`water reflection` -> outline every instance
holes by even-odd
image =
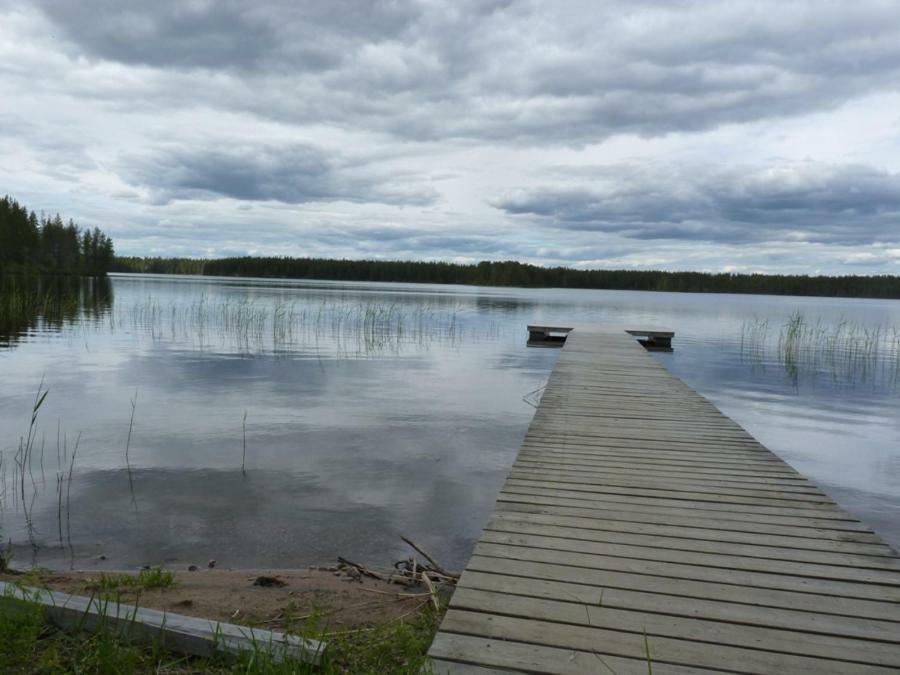
[[[899,302],[378,284],[149,277],[114,277],[108,293],[79,291],[79,310],[56,323],[39,319],[16,333],[16,348],[0,350],[0,450],[1,528],[23,560],[34,555],[23,513],[27,505],[41,565],[120,566],[215,559],[225,566],[291,566],[326,562],[339,554],[381,565],[403,556],[400,534],[412,537],[450,566],[462,566],[486,518],[534,411],[522,398],[545,383],[558,352],[524,348],[527,322],[599,322],[664,325],[676,330],[676,352],[655,357],[894,543],[900,543],[900,394],[891,379],[831,377],[826,360],[807,361],[806,348],[797,349],[796,373],[785,367],[777,336],[798,309],[811,325],[900,326]],[[48,389],[23,496],[12,458],[27,427],[34,393],[42,376]],[[747,326],[757,316],[769,321],[765,339],[748,339]],[[67,481],[72,448],[78,432],[82,437],[71,482]],[[70,520],[72,548],[59,532],[59,515]],[[131,402],[137,392],[134,422],[126,463]],[[72,510],[59,504],[59,473]],[[242,473],[244,413],[246,417],[246,474]]]
[[[57,331],[78,321],[97,322],[107,315],[113,302],[112,282],[107,278],[90,278],[65,276],[47,277],[0,277],[0,348],[8,348],[14,345],[28,332]]]

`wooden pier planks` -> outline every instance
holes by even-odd
[[[430,651],[434,673],[597,673],[673,675],[684,673],[900,673],[900,557],[865,526],[656,361],[625,329],[579,327],[569,333],[516,461],[499,496],[494,513],[475,548]]]

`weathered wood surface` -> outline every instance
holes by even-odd
[[[125,603],[73,595],[0,581],[0,611],[14,611],[25,603],[38,603],[42,608],[47,621],[65,630],[94,630],[100,623],[131,641],[153,644],[161,644],[174,651],[209,658],[217,653],[261,652],[280,662],[288,658],[313,664],[319,664],[325,648],[325,643],[276,632],[143,608]]]
[[[517,458],[498,497],[495,512],[476,546],[430,651],[434,673],[599,673],[671,675],[685,673],[900,673],[900,558],[869,529],[663,367],[623,329],[577,327],[568,336]]]

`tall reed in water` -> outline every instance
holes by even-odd
[[[772,346],[769,335],[769,320],[753,319],[742,324],[740,347],[742,356],[753,363],[778,362],[794,383],[804,376],[826,375],[836,383],[853,384],[864,382],[895,385],[900,381],[900,330],[895,326],[869,326],[844,319],[829,324],[820,319],[812,322],[798,311],[791,314],[779,330],[776,343]]]
[[[246,460],[246,430],[247,410],[245,410],[243,416],[242,424],[243,438],[242,461],[242,474],[246,477],[246,470],[245,466]]]

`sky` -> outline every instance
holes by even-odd
[[[0,0],[0,190],[32,208],[106,230],[121,255],[188,256],[267,255],[472,261],[509,259],[572,267],[826,274],[900,274],[900,3],[896,0],[646,0],[528,1],[186,0]]]

